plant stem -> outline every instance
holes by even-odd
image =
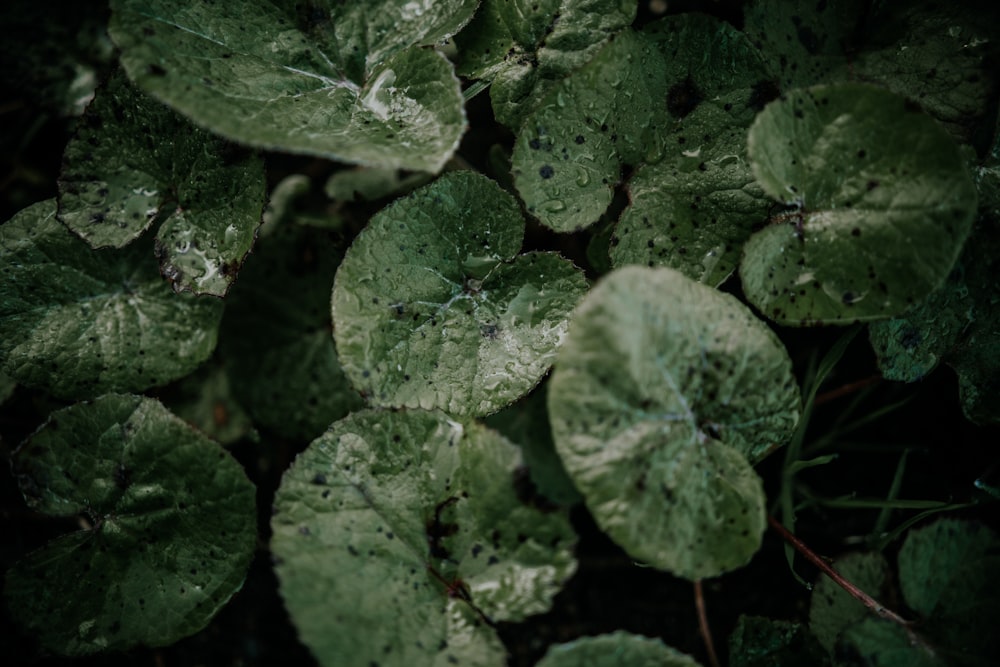
[[[883,379],[879,373],[857,381],[843,385],[835,389],[823,393],[816,396],[813,404],[814,406],[822,404],[852,393],[878,382]]]
[[[701,579],[694,582],[694,593],[700,633],[706,648],[711,667],[721,667],[715,650],[710,628],[708,622]]]

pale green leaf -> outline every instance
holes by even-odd
[[[4,593],[14,619],[54,653],[81,655],[109,649],[122,650],[139,644],[162,646],[202,629],[241,585],[257,543],[254,488],[237,462],[220,447],[172,415],[156,401],[144,397],[112,394],[58,411],[14,454],[14,467],[24,496],[34,510],[53,516],[81,515],[88,528],[56,539],[24,558],[6,573]]]
[[[772,217],[769,225],[752,237],[745,247],[740,272],[748,299],[769,318],[785,324],[847,323],[895,316],[943,283],[970,232],[976,208],[976,190],[956,144],[935,121],[908,102],[892,93],[863,84],[842,84],[795,91],[764,109],[750,129],[748,148],[756,178],[770,196],[793,209]]]
[[[823,649],[805,627],[797,623],[767,618],[741,615],[733,632],[729,638],[729,667],[799,667],[803,665],[822,667],[829,665],[829,659],[824,653]]]
[[[630,0],[484,0],[474,19],[456,38],[460,55],[459,74],[472,78],[491,81],[490,95],[496,119],[513,130],[519,128],[528,114],[557,82],[588,61],[616,32],[631,25],[636,16],[637,4]]]
[[[117,73],[101,88],[81,120],[78,131],[66,147],[59,183],[59,219],[94,248],[122,247],[138,238],[155,221],[160,221],[155,249],[162,273],[177,290],[223,296],[236,277],[240,265],[254,242],[254,234],[260,223],[264,197],[263,161],[193,126],[166,107],[134,90],[123,74]]]
[[[158,273],[150,242],[141,240],[121,250],[93,250],[55,219],[55,199],[32,205],[0,227],[0,361],[3,371],[24,385],[44,389],[59,397],[74,398],[92,396],[109,391],[142,391],[187,375],[212,354],[223,304],[219,299],[174,293]]]
[[[627,267],[610,273],[586,296],[573,315],[569,336],[560,352],[549,391],[549,412],[557,451],[599,526],[633,557],[692,580],[717,575],[744,565],[758,548],[765,525],[763,488],[747,459],[755,462],[789,438],[798,418],[800,399],[786,351],[773,333],[734,298],[689,279],[674,270]]]
[[[755,183],[746,154],[746,133],[755,116],[777,91],[761,55],[742,34],[728,24],[701,14],[684,14],[653,23],[645,30],[655,39],[666,60],[666,81],[670,82],[665,104],[671,120],[654,140],[657,152],[646,156],[648,164],[638,169],[628,183],[630,203],[616,229],[610,252],[614,267],[629,264],[670,266],[701,282],[717,286],[737,268],[743,244],[753,229],[766,219],[770,203]]]
[[[664,59],[650,37],[626,30],[601,49],[591,61],[552,88],[525,122],[516,139],[512,159],[515,186],[530,213],[556,232],[571,232],[589,226],[598,220],[611,201],[624,164],[637,164],[662,152],[654,140],[664,123],[663,102],[667,91]]]
[[[453,153],[464,130],[465,118],[459,83],[448,60],[437,51],[421,47],[436,44],[458,31],[473,16],[477,0],[412,1],[404,0],[293,3],[289,0],[271,3],[162,0],[113,0],[110,34],[122,52],[121,60],[132,81],[200,125],[235,141],[264,148],[316,155],[354,163],[437,172]]]
[[[494,432],[479,425],[454,422],[441,413],[417,410],[396,412],[362,411],[338,422],[308,447],[285,475],[276,496],[272,546],[283,596],[301,637],[323,665],[368,665],[374,662],[384,667],[452,664],[498,666],[505,664],[505,651],[493,627],[497,621],[514,621],[547,610],[555,593],[576,568],[571,551],[575,536],[564,514],[542,514],[518,501],[513,478],[521,462],[518,449]]]
[[[365,201],[373,201],[391,196],[407,194],[414,189],[430,182],[431,176],[425,173],[404,174],[399,169],[371,167],[358,167],[360,168],[342,170],[335,173],[328,179],[324,188],[325,194],[333,200],[342,202]]]
[[[516,201],[493,182],[473,172],[451,172],[380,211],[354,241],[338,271],[332,297],[334,331],[343,366],[353,385],[375,405],[439,408],[454,414],[485,415],[496,411],[529,392],[546,373],[565,334],[568,315],[587,287],[581,271],[554,253],[536,252],[518,256],[525,225]]]
[[[845,630],[868,617],[870,612],[863,604],[827,576],[821,575],[814,587],[810,603],[809,618],[810,628],[823,647],[832,655],[838,639]],[[870,553],[852,553],[838,559],[834,565],[835,569],[859,588],[877,600],[888,601],[889,565],[880,553]]]
[[[538,667],[701,667],[699,663],[689,656],[665,644],[660,640],[632,634],[620,631],[609,634],[579,638],[571,642],[552,646],[537,664]]]
[[[280,435],[307,441],[318,436],[331,423],[364,404],[351,387],[339,362],[331,328],[329,301],[334,275],[343,252],[343,242],[330,232],[286,222],[260,241],[227,301],[226,313],[223,319],[220,347],[233,393],[258,425]]]

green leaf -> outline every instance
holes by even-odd
[[[804,626],[795,623],[767,618],[741,615],[733,632],[729,638],[729,667],[798,667],[802,665],[811,665],[815,667],[822,667],[830,663],[822,648]]]
[[[867,667],[945,667],[946,663],[924,647],[914,646],[906,630],[898,624],[871,615],[846,629],[837,648],[838,655],[843,655],[855,658],[849,664]]]
[[[802,326],[822,323],[841,324],[895,316],[943,283],[970,232],[976,208],[976,191],[958,148],[944,130],[912,104],[887,91],[861,84],[842,84],[795,91],[764,109],[749,131],[748,148],[756,178],[770,196],[793,209],[773,217],[768,226],[752,237],[745,247],[741,275],[748,299],[769,318],[781,323]]]
[[[538,663],[538,667],[701,667],[699,663],[689,656],[665,644],[660,640],[632,634],[620,631],[609,634],[585,637],[566,643],[552,646]]]
[[[120,248],[135,240],[156,220],[162,221],[157,234],[156,251],[162,273],[179,290],[223,296],[235,279],[238,269],[253,243],[261,218],[265,186],[262,160],[194,127],[164,106],[136,92],[120,72],[104,85],[82,118],[79,129],[66,148],[59,184],[59,218],[93,248],[111,247]]]
[[[809,616],[810,628],[822,646],[833,655],[838,638],[847,629],[868,617],[870,613],[864,605],[826,575],[821,575],[816,583],[811,597]],[[836,561],[834,568],[863,591],[880,601],[886,600],[889,580],[889,565],[879,552],[865,553],[850,553]]]
[[[566,517],[560,513],[541,514],[518,501],[513,482],[520,460],[518,449],[494,432],[479,425],[454,422],[441,413],[416,410],[397,412],[361,411],[338,422],[308,447],[285,475],[276,496],[272,546],[283,597],[302,638],[323,665],[399,665],[429,664],[504,665],[506,653],[493,628],[495,621],[514,621],[547,610],[555,593],[576,568],[571,549],[575,537]]]
[[[688,579],[708,578],[744,565],[758,548],[765,525],[763,489],[747,458],[755,462],[790,437],[800,410],[800,399],[787,353],[773,333],[734,298],[689,279],[674,270],[628,267],[611,272],[586,296],[573,315],[570,332],[558,358],[549,393],[549,412],[557,450],[598,525],[633,557]]]
[[[414,189],[430,182],[431,176],[425,173],[403,174],[398,169],[386,168],[366,168],[362,167],[335,172],[327,181],[324,190],[326,195],[332,199],[343,202],[364,201],[373,201],[391,196],[406,194]]]
[[[627,184],[631,203],[619,222],[609,254],[615,267],[630,264],[670,266],[701,282],[717,286],[733,272],[738,264],[742,246],[754,228],[766,219],[770,203],[752,176],[746,154],[746,132],[757,113],[778,91],[760,54],[743,35],[728,24],[701,14],[684,14],[661,20],[646,27],[665,56],[667,82],[672,82],[665,96],[670,121],[654,140],[660,154],[646,156],[648,164],[639,168]]]
[[[663,57],[649,37],[627,30],[601,49],[591,61],[555,86],[526,120],[517,137],[512,157],[515,185],[529,212],[547,226],[558,232],[572,232],[586,227],[597,221],[610,204],[624,164],[636,164],[660,151],[655,142],[666,92]]]
[[[217,442],[228,446],[244,438],[258,439],[251,418],[235,398],[226,372],[222,364],[211,362],[200,368],[194,373],[182,379],[160,397],[170,411]]]
[[[354,385],[373,405],[437,408],[459,415],[485,415],[496,411],[529,392],[545,375],[565,334],[568,315],[587,287],[581,271],[554,253],[536,252],[518,256],[524,232],[524,221],[515,200],[493,182],[473,172],[451,172],[380,211],[349,248],[335,280],[332,301],[334,332],[344,369]]]
[[[249,145],[369,165],[437,172],[453,153],[466,126],[459,83],[448,60],[437,51],[420,47],[442,42],[471,19],[477,0],[414,2],[403,0],[292,3],[226,2],[163,0],[113,0],[110,34],[122,52],[121,61],[130,78],[143,89],[215,133]]]
[[[62,398],[86,397],[109,391],[138,391],[168,383],[192,371],[213,352],[223,304],[220,299],[174,294],[157,272],[150,248],[141,241],[121,250],[93,250],[55,219],[55,199],[32,205],[0,227],[0,359],[3,371],[26,386],[42,388]]]
[[[474,19],[456,38],[460,56],[459,73],[466,77],[491,81],[491,98],[496,119],[511,129],[519,128],[527,115],[559,80],[587,62],[617,32],[631,25],[636,16],[637,4],[628,0],[484,0]]]
[[[247,410],[256,424],[282,436],[307,441],[318,436],[332,422],[364,404],[351,387],[340,364],[332,334],[329,304],[333,279],[343,251],[343,242],[329,231],[287,223],[260,241],[230,296],[223,321],[220,347],[230,384],[237,399]]]
[[[153,399],[124,395],[107,395],[57,411],[14,455],[13,464],[25,499],[34,510],[52,516],[82,515],[89,527],[56,539],[26,557],[7,572],[4,593],[13,618],[53,652],[68,655],[82,655],[108,649],[123,650],[139,644],[163,646],[202,629],[241,585],[256,544],[255,492],[240,466],[219,446],[179,420]]]

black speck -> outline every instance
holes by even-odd
[[[554,174],[554,168],[550,165],[543,165],[539,170],[539,174],[543,179],[547,179],[551,178]]]

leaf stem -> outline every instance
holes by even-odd
[[[694,583],[694,595],[699,625],[699,631],[705,645],[711,667],[720,667],[707,617],[706,609],[703,592],[702,581],[697,579]]]
[[[883,379],[882,374],[875,374],[865,378],[849,383],[823,393],[816,396],[812,405],[817,406],[829,402],[833,400],[853,393],[871,385],[878,383]]]

